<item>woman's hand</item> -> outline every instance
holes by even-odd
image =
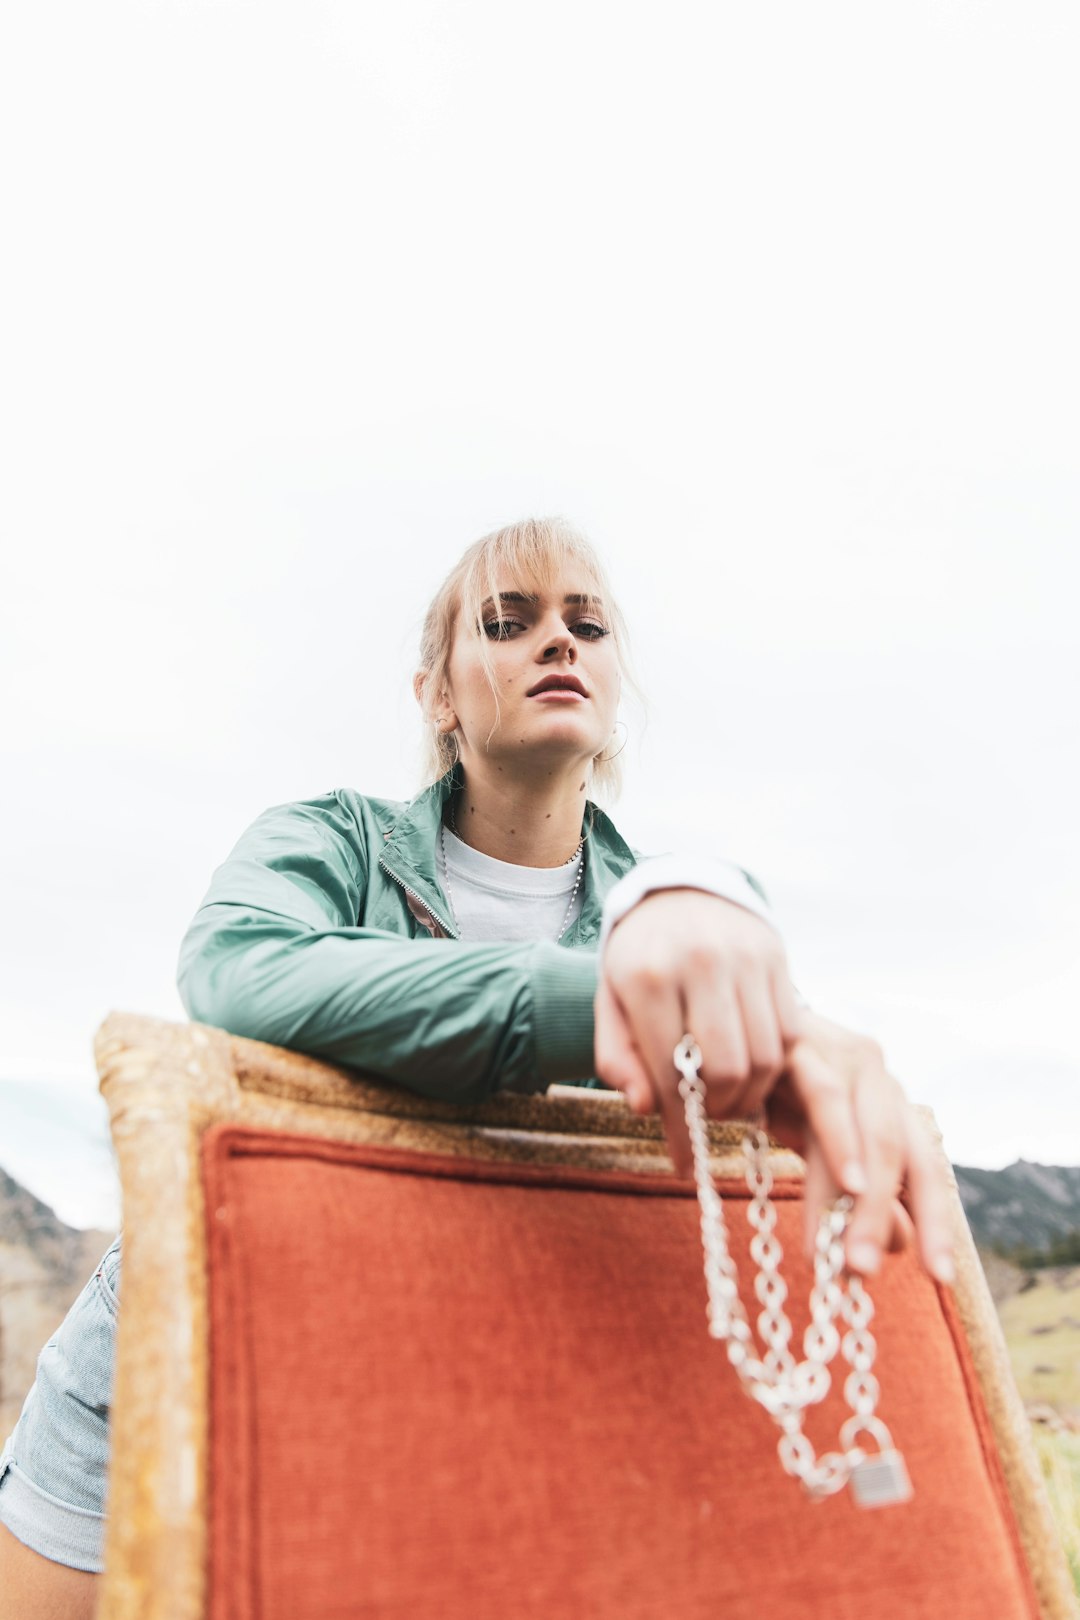
[[[786,1069],[766,1100],[766,1126],[772,1138],[800,1153],[807,1161],[805,1200],[807,1253],[811,1252],[821,1210],[842,1188],[857,1195],[844,1246],[851,1268],[865,1274],[877,1271],[882,1250],[901,1248],[915,1235],[924,1267],[942,1283],[954,1280],[947,1172],[944,1156],[932,1146],[923,1121],[915,1112],[899,1083],[887,1071],[880,1044],[804,1009],[805,1030],[788,1053]],[[906,1183],[911,1214],[898,1200]]]
[[[821,1210],[842,1188],[857,1197],[845,1247],[850,1268],[865,1274],[876,1270],[883,1248],[902,1248],[916,1230],[923,1264],[942,1281],[952,1281],[946,1171],[900,1087],[887,1071],[879,1044],[796,1006],[781,941],[770,926],[743,908],[698,890],[666,890],[646,897],[613,929],[604,954],[595,1005],[595,1056],[597,1077],[623,1091],[635,1112],[660,1112],[677,1174],[690,1175],[692,1158],[672,1053],[688,1030],[702,1049],[707,1114],[715,1118],[751,1118],[764,1111],[764,1122],[773,1138],[800,1153],[806,1161],[806,1241],[810,1250]],[[897,1196],[906,1180],[915,1226]]]
[[[702,1051],[707,1112],[716,1118],[746,1118],[758,1113],[785,1066],[787,1050],[804,1026],[788,974],[783,944],[777,932],[757,915],[734,903],[696,889],[666,889],[646,896],[613,928],[604,952],[595,1006],[596,1076],[625,1093],[632,1109],[643,1114],[660,1110],[677,1173],[690,1174],[692,1158],[672,1053],[686,1031],[692,1031]]]

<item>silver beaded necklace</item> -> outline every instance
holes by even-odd
[[[587,836],[583,834],[575,851],[565,864],[570,865],[577,859],[578,866],[566,913],[561,926],[555,938],[556,943],[561,939],[568,926],[583,875],[584,861],[583,849]],[[440,845],[446,890],[453,921],[459,937],[463,935],[457,915],[450,877],[445,842],[446,821],[440,827]],[[456,824],[456,807],[451,804],[450,815],[450,831],[460,839]]]

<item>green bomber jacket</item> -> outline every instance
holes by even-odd
[[[180,947],[178,993],[192,1020],[348,1065],[423,1094],[463,1103],[478,1102],[498,1090],[541,1091],[553,1082],[590,1083],[593,1064],[593,1010],[598,968],[597,948],[605,896],[639,860],[603,811],[589,801],[581,913],[559,942],[471,943],[458,940],[436,871],[436,845],[445,801],[463,782],[457,767],[406,804],[345,789],[269,808],[253,822],[218,869]]]

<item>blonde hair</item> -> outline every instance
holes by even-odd
[[[440,587],[428,609],[421,632],[420,667],[414,679],[414,689],[426,721],[423,768],[425,786],[447,773],[459,759],[455,734],[435,730],[432,708],[446,685],[452,645],[459,615],[466,624],[480,625],[484,602],[492,599],[501,620],[499,585],[524,592],[550,591],[571,563],[581,566],[593,586],[583,610],[601,611],[612,635],[624,684],[640,697],[630,665],[626,625],[613,596],[604,566],[584,533],[563,517],[524,520],[491,532],[470,545]],[[608,743],[592,763],[590,785],[594,796],[614,801],[622,785],[621,748]],[[498,697],[488,639],[480,636],[480,657],[498,707]]]

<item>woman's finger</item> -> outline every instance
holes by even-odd
[[[955,1280],[950,1195],[945,1168],[937,1154],[921,1119],[909,1105],[906,1112],[905,1129],[907,1145],[907,1177],[910,1201],[920,1255],[927,1270],[940,1282],[951,1284]]]
[[[702,1053],[701,1078],[706,1088],[706,1111],[717,1117],[728,1117],[731,1106],[740,1089],[751,1077],[751,1061],[742,1011],[733,980],[729,977],[718,978],[712,973],[705,971],[691,974],[684,985],[685,1020],[684,1031],[692,1034]]]
[[[749,1117],[743,1112],[742,1098],[750,1082],[749,1055],[745,1041],[738,1001],[730,985],[719,987],[694,985],[687,1002],[684,1029],[692,1034],[702,1053],[700,1077],[705,1089],[705,1110],[708,1118],[728,1120]]]
[[[650,979],[643,975],[635,981],[632,1003],[617,993],[616,997],[632,1042],[649,1077],[676,1173],[681,1176],[690,1175],[692,1168],[692,1157],[683,1101],[677,1091],[679,1076],[674,1064],[674,1052],[686,1031],[686,1013],[671,980],[660,976]]]
[[[841,1075],[805,1041],[800,1041],[789,1051],[786,1075],[805,1114],[809,1134],[818,1140],[828,1170],[838,1187],[857,1195],[863,1192],[868,1182],[868,1171],[864,1168],[862,1144],[853,1106],[852,1091],[845,1077]]]
[[[904,1125],[905,1097],[897,1082],[887,1073],[880,1049],[872,1042],[864,1043],[857,1058],[853,1092],[854,1112],[861,1142],[867,1182],[866,1193],[858,1199],[848,1230],[845,1247],[850,1268],[865,1274],[875,1273],[891,1235],[893,1205],[900,1189],[907,1157],[907,1143]]]
[[[702,1051],[702,1078],[706,1088],[706,1108],[711,1117],[729,1119],[751,1119],[761,1113],[768,1093],[782,1072],[785,1056],[768,975],[749,970],[718,982],[713,978],[694,978],[687,990],[687,1025]]]
[[[836,1185],[830,1176],[818,1143],[812,1139],[807,1148],[804,1190],[804,1255],[809,1261],[813,1257],[820,1218],[825,1207],[837,1194]]]
[[[623,1092],[630,1107],[637,1113],[650,1113],[656,1110],[656,1100],[651,1079],[632,1041],[629,1029],[618,1001],[606,980],[601,976],[594,1004],[594,1061],[597,1077],[607,1084]]]
[[[813,1256],[817,1231],[823,1210],[837,1197],[839,1190],[829,1175],[816,1140],[811,1140],[807,1147],[804,1189],[804,1255],[809,1261]],[[891,1213],[892,1224],[887,1247],[892,1254],[902,1252],[914,1238],[915,1228],[902,1203],[898,1199],[893,1201]]]
[[[755,1078],[765,1075],[775,1079],[784,1065],[784,1050],[770,977],[763,971],[745,970],[735,981],[734,988],[740,1010],[750,1064]]]
[[[785,1056],[776,1010],[771,998],[771,983],[767,975],[751,973],[736,981],[735,994],[742,1019],[751,1070],[742,1083],[736,1087],[726,1101],[726,1118],[756,1119],[764,1110],[766,1099],[783,1072]]]
[[[799,1005],[795,990],[788,973],[786,960],[782,960],[773,966],[771,973],[772,998],[778,1017],[781,1038],[787,1047],[800,1038],[804,1031],[806,1020],[804,1011]]]

